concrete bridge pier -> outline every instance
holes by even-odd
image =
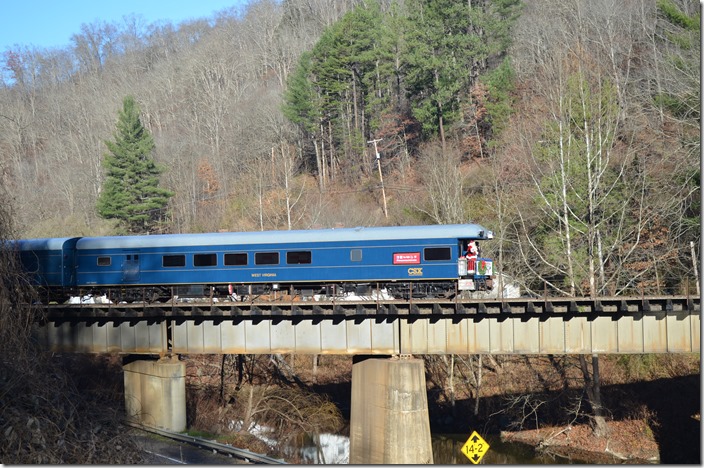
[[[137,360],[123,365],[125,396],[125,405],[128,418],[135,422],[148,426],[176,432],[183,432],[186,428],[186,416],[185,363],[178,360],[178,356],[162,358],[158,360]]]
[[[352,377],[352,393],[350,425],[350,464],[433,464],[433,459],[425,378],[424,361],[420,359],[401,357],[393,357],[388,359],[378,358],[370,358],[353,364]]]

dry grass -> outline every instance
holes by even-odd
[[[312,356],[281,356],[274,358],[267,355],[258,356],[248,355],[239,364],[235,356],[206,356],[187,356],[187,379],[188,425],[191,430],[211,434],[220,440],[255,452],[262,453],[296,463],[295,452],[288,449],[307,436],[340,430],[344,423],[340,410],[326,396],[312,391],[308,385],[311,376]],[[270,445],[247,433],[255,425],[270,431],[264,436],[277,443]],[[322,373],[331,375],[332,371],[325,366],[318,366]],[[242,367],[242,379],[238,372]]]
[[[125,464],[142,462],[141,456],[119,422],[121,417],[113,400],[97,396],[76,383],[57,360],[43,350],[35,347],[31,339],[33,322],[41,318],[41,310],[25,305],[33,302],[33,292],[19,269],[16,255],[7,249],[0,248],[0,462],[4,464]],[[11,221],[7,203],[0,192],[0,246],[12,236]]]
[[[521,442],[537,447],[541,452],[568,457],[583,456],[594,463],[617,463],[627,461],[638,463],[651,462],[659,460],[659,447],[647,423],[643,420],[631,420],[627,421],[611,421],[607,422],[609,437],[596,437],[589,425],[546,427],[540,429],[517,432],[502,432],[502,438],[508,441]],[[579,450],[578,454],[575,449]]]

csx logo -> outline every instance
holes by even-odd
[[[417,268],[409,268],[408,271],[408,275],[411,276],[422,276],[423,274],[422,268],[415,267]]]

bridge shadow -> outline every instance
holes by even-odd
[[[660,451],[660,464],[701,464],[701,422],[693,417],[701,413],[701,387],[700,374],[683,377],[665,378],[650,381],[626,384],[602,386],[602,399],[614,420],[646,418]],[[473,409],[475,403],[473,399],[457,399],[454,414],[447,404],[440,403],[439,394],[431,390],[428,394],[431,433],[466,433],[469,427],[477,428],[489,434],[511,429],[512,417],[504,411],[510,398],[519,395],[501,395],[481,398],[479,416],[474,416]],[[563,410],[560,406],[575,398],[579,398],[582,393],[580,388],[544,393],[535,396],[551,402],[539,411],[539,425],[563,424],[567,421]],[[350,416],[351,382],[339,383],[309,384],[308,389],[319,394],[326,394],[336,405],[348,422]]]
[[[699,374],[681,377],[665,378],[644,382],[601,386],[602,402],[613,420],[646,419],[658,446],[661,464],[701,464],[701,423],[698,419],[701,409],[701,378]],[[501,395],[481,399],[479,416],[473,415],[474,399],[459,400],[456,404],[455,416],[434,417],[435,411],[443,415],[444,405],[433,402],[429,393],[429,403],[431,418],[431,432],[466,432],[468,427],[478,427],[489,433],[498,433],[503,430],[511,430],[516,419],[505,411],[511,398],[519,395]],[[581,389],[560,390],[532,395],[549,403],[538,410],[538,423],[541,427],[551,425],[566,425],[568,420],[564,408],[583,394]],[[526,420],[527,429],[535,429],[533,421]],[[585,418],[576,422],[588,424]]]
[[[682,377],[661,379],[648,382],[627,384],[614,386],[614,396],[625,395],[633,395],[640,399],[653,414],[655,424],[649,425],[660,448],[660,462],[664,464],[701,463],[701,421],[692,417],[701,414],[701,374]]]

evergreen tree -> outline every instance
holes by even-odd
[[[407,34],[405,59],[407,63],[407,91],[411,100],[414,116],[421,122],[426,136],[438,134],[444,147],[445,141],[445,125],[457,118],[458,111],[457,96],[460,90],[466,88],[471,75],[472,61],[478,57],[474,38],[468,33],[470,18],[466,3],[449,0],[430,1],[426,0],[416,0],[409,3],[410,17],[408,24],[412,25]]]
[[[392,2],[385,11],[378,1],[368,0],[360,4],[324,32],[310,54],[303,54],[296,70],[287,83],[283,109],[287,118],[313,139],[324,143],[330,154],[329,162],[354,167],[364,167],[365,163],[360,159],[368,146],[365,142],[379,129],[382,114],[391,112],[411,116],[422,125],[426,139],[438,134],[445,141],[445,128],[459,120],[461,106],[466,93],[482,74],[502,63],[510,42],[510,28],[520,12],[520,0],[479,0],[470,3],[459,0],[409,0],[405,2]],[[506,104],[510,69],[507,64],[490,83],[495,114],[497,123],[507,115]]]
[[[296,70],[289,80],[284,95],[283,111],[287,118],[299,126],[303,133],[323,142],[330,151],[335,148],[336,155],[328,160],[333,165],[333,159],[342,167],[360,167],[364,165],[363,157],[367,147],[365,135],[370,133],[371,120],[380,109],[384,109],[390,99],[388,90],[393,82],[391,78],[392,62],[388,51],[383,48],[382,14],[378,2],[371,1],[358,6],[325,31],[311,52],[302,54]]]
[[[421,123],[426,136],[438,134],[444,146],[445,138],[445,127],[458,119],[462,91],[469,89],[484,72],[490,68],[490,60],[495,62],[504,56],[510,43],[510,28],[516,19],[520,10],[520,2],[516,0],[486,0],[475,2],[464,2],[456,0],[408,0],[409,14],[405,59],[407,93],[411,101],[413,114]]]
[[[97,209],[100,216],[107,219],[119,219],[129,233],[146,233],[154,231],[162,219],[169,199],[174,193],[159,187],[158,177],[164,169],[156,165],[150,154],[155,146],[152,136],[142,124],[139,115],[139,109],[132,96],[126,96],[123,101],[123,108],[118,115],[117,130],[114,135],[115,141],[104,141],[110,153],[105,153],[104,165],[107,170],[106,179],[97,203]]]
[[[310,135],[315,133],[319,124],[320,117],[317,105],[316,93],[309,78],[312,66],[310,52],[303,52],[299,60],[298,65],[290,77],[283,98],[282,112],[293,123],[300,126],[306,136]]]

